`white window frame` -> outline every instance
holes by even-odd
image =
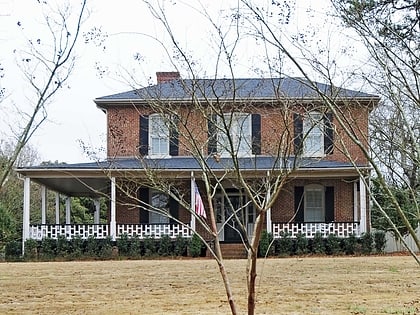
[[[156,157],[168,157],[169,155],[170,134],[168,125],[167,125],[165,116],[161,114],[153,114],[149,116],[149,156]],[[163,130],[155,130],[157,125],[159,129]],[[159,144],[156,146],[156,142]]]
[[[322,113],[317,111],[310,111],[305,117],[303,121],[303,135],[304,139],[303,146],[303,155],[307,157],[325,157],[324,146],[324,140],[325,126]]]
[[[149,195],[150,193],[149,197],[150,203],[153,208],[158,208],[169,214],[169,197],[168,195],[156,190],[150,190]],[[152,224],[168,224],[169,222],[169,217],[166,215],[158,213],[153,211],[149,211],[149,223]],[[166,205],[167,206],[163,207],[157,203],[157,201],[161,201],[157,199],[163,197],[166,199]]]
[[[251,155],[252,149],[252,123],[251,114],[247,113],[237,112],[232,113],[226,113],[223,118],[228,125],[230,124],[229,132],[233,142],[234,149],[234,153],[238,156],[247,156]],[[219,118],[218,126],[217,139],[217,148],[219,153],[223,156],[230,156],[230,146],[227,140],[226,134],[226,130],[221,119]]]
[[[317,184],[312,184],[304,186],[304,222],[325,222],[325,187],[321,185]],[[313,198],[311,198],[313,193],[319,193],[317,202],[317,206],[311,203]],[[317,216],[316,214],[310,213],[314,211],[318,212]]]

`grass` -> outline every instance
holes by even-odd
[[[230,314],[216,261],[203,259],[185,259],[181,260],[149,260],[115,261],[13,263],[0,263],[0,314]],[[420,274],[418,265],[409,256],[377,257],[328,257],[269,259],[259,261],[257,299],[257,314],[420,314]],[[241,315],[246,313],[246,295],[245,274],[246,260],[227,260],[226,264]]]

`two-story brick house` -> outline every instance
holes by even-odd
[[[211,170],[215,176],[222,176],[231,170],[233,161],[230,154],[233,149],[240,170],[248,174],[250,180],[264,178],[268,173],[292,168],[287,182],[265,218],[266,229],[278,238],[283,231],[296,236],[298,232],[312,238],[317,231],[326,236],[332,233],[342,237],[352,234],[359,235],[369,229],[369,211],[364,176],[369,176],[369,165],[363,152],[346,133],[345,127],[367,148],[369,111],[379,102],[377,96],[344,89],[338,90],[320,83],[316,85],[319,90],[334,98],[337,109],[334,114],[325,105],[324,101],[306,80],[291,78],[274,78],[198,80],[181,79],[177,72],[157,72],[157,84],[131,91],[95,99],[96,106],[107,115],[107,161],[92,163],[49,165],[18,169],[19,173],[25,177],[23,239],[53,237],[63,234],[70,238],[75,235],[118,238],[121,234],[158,237],[165,234],[175,237],[179,234],[189,237],[192,229],[196,229],[196,218],[184,205],[145,184],[151,169],[156,176],[170,180],[186,193],[182,195],[193,204],[196,181],[200,190],[204,191],[200,178],[204,170]],[[107,224],[99,224],[99,202],[96,202],[95,224],[73,225],[70,221],[70,202],[67,202],[65,224],[61,220],[58,206],[55,223],[46,222],[45,209],[46,188],[66,196],[88,196],[95,199],[105,195],[110,199]],[[226,186],[225,194],[216,194],[213,203],[220,239],[225,242],[240,242],[240,236],[229,213],[228,201],[235,205],[247,204],[238,186],[231,184]],[[42,184],[42,224],[30,224],[30,180]],[[256,215],[254,207],[246,205],[241,212],[246,228],[251,231]],[[131,187],[132,198],[125,193],[122,182],[136,178],[135,188]],[[166,210],[172,219],[150,210],[149,205]],[[229,137],[221,132],[223,126],[228,131]],[[204,206],[208,206],[208,200],[203,196]]]

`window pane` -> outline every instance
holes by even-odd
[[[310,222],[322,222],[325,220],[324,215],[324,210],[323,199],[324,193],[322,188],[306,188],[305,191],[305,221]]]
[[[230,114],[231,113],[223,115],[226,122],[226,125],[230,125],[230,129],[228,131],[224,129],[223,123],[220,119],[219,123],[219,127],[217,139],[218,139],[218,151],[222,154],[228,154],[231,150],[231,148],[228,140],[227,133],[230,135],[235,153],[240,154],[247,154],[251,152],[251,116],[248,114],[238,113]]]
[[[169,155],[169,129],[163,117],[159,115],[151,115],[149,120],[150,126],[149,125],[150,135],[149,133],[150,153],[152,155]]]
[[[166,194],[155,192],[153,193],[152,194],[151,201],[151,205],[156,208],[158,208],[162,210],[167,213],[169,213],[169,198]],[[169,223],[169,218],[166,216],[162,214],[154,212],[150,212],[149,215],[149,222],[155,224],[159,223],[163,224],[165,223]]]

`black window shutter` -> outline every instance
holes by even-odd
[[[179,152],[179,139],[178,126],[179,118],[175,116],[173,116],[169,132],[170,132],[169,147],[169,155],[172,156],[178,156]]]
[[[261,115],[259,114],[252,114],[251,118],[252,132],[252,154],[259,155],[261,154]]]
[[[296,113],[294,113],[294,154],[297,155],[301,155],[303,152],[303,120],[301,115]]]
[[[302,186],[295,186],[294,193],[295,216],[295,222],[304,222],[304,187]]]
[[[138,197],[143,203],[147,204],[149,204],[149,189],[147,188],[139,188],[138,193]],[[148,211],[144,209],[140,208],[140,223],[149,223],[149,211]],[[144,206],[143,204],[141,205]]]
[[[169,211],[171,216],[175,218],[178,218],[179,209],[179,205],[177,201],[174,198],[170,197],[169,202]],[[173,224],[177,222],[171,218],[169,222]]]
[[[149,142],[149,119],[148,115],[141,115],[140,118],[140,135],[139,139],[140,139],[139,147],[139,151],[140,155],[144,156],[148,155],[149,145],[148,140]]]
[[[325,221],[328,222],[333,222],[334,220],[334,187],[332,186],[328,186],[330,187],[326,187],[325,192]]]
[[[324,116],[324,125],[325,129],[324,134],[324,153],[327,154],[331,154],[333,153],[334,143],[334,130],[332,125],[333,117],[332,113],[326,113]]]
[[[217,116],[212,114],[211,119],[208,120],[208,154],[218,153],[217,152],[217,128],[216,126]]]

